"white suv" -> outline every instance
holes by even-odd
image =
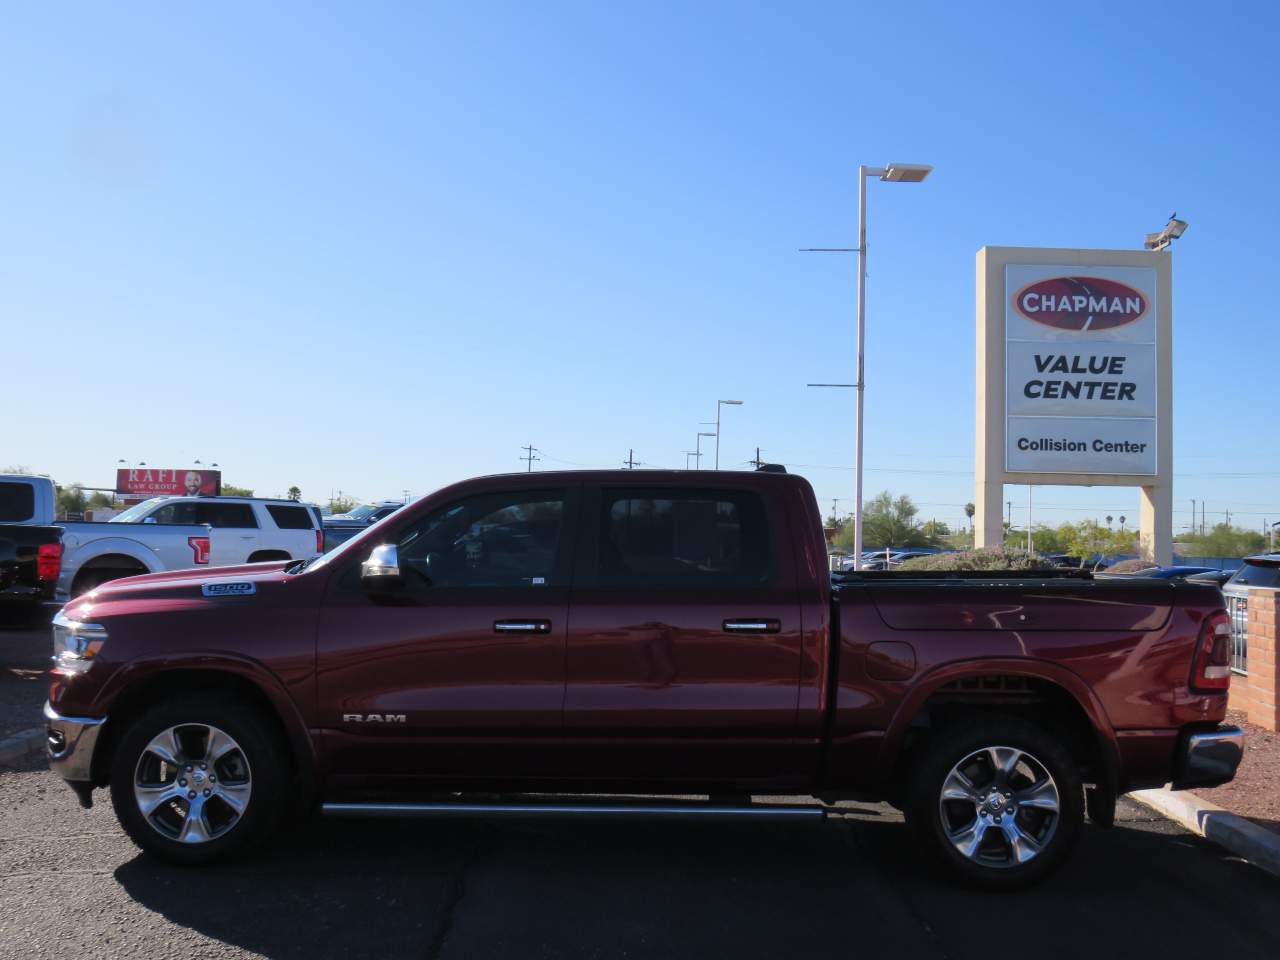
[[[294,501],[236,497],[201,497],[165,496],[150,499],[134,506],[112,519],[111,523],[206,524],[218,533],[213,537],[209,562],[211,566],[222,566],[242,563],[310,558],[324,551],[319,507]]]

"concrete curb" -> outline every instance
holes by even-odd
[[[1280,834],[1261,827],[1189,792],[1158,789],[1137,791],[1129,795],[1135,800],[1273,875],[1280,876]]]
[[[12,764],[25,759],[40,752],[43,748],[45,737],[45,731],[43,727],[33,727],[0,741],[0,764]]]

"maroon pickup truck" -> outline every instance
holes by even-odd
[[[889,800],[940,861],[972,881],[1021,884],[1048,871],[1067,855],[1086,815],[1109,826],[1118,794],[1171,782],[1180,787],[1229,781],[1241,759],[1241,731],[1223,726],[1229,679],[1229,623],[1216,586],[1153,580],[1095,580],[1075,570],[1009,574],[864,574],[831,580],[816,497],[805,479],[781,473],[631,471],[517,474],[460,482],[405,508],[316,560],[154,574],[111,582],[65,606],[54,623],[55,661],[46,711],[50,763],[89,805],[94,787],[108,787],[120,822],[139,847],[170,860],[196,864],[243,852],[268,838],[281,820],[317,808],[330,815],[477,816],[819,817],[839,799]],[[787,805],[752,798],[808,794],[821,802]]]

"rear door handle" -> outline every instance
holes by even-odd
[[[726,632],[739,633],[780,633],[781,625],[779,620],[762,618],[742,618],[723,621],[723,628]]]
[[[549,634],[552,628],[551,620],[531,619],[511,619],[494,621],[494,632],[499,633],[538,634]]]

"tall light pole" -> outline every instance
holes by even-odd
[[[696,436],[695,455],[695,469],[700,469],[700,456],[701,458],[700,443],[702,437],[717,437],[717,449],[718,447],[718,434],[709,432],[698,432]]]
[[[716,430],[715,434],[716,439],[715,462],[715,467],[718,471],[719,465],[720,431],[721,407],[724,405],[743,405],[743,400],[717,400],[717,409]]]
[[[854,550],[855,569],[860,569],[863,546],[863,433],[864,411],[866,234],[866,183],[868,178],[875,177],[884,182],[901,183],[918,183],[924,180],[933,169],[932,165],[891,162],[883,167],[858,166],[858,244],[856,248],[806,248],[806,252],[858,252],[857,315],[857,377],[854,386],[856,393]]]

